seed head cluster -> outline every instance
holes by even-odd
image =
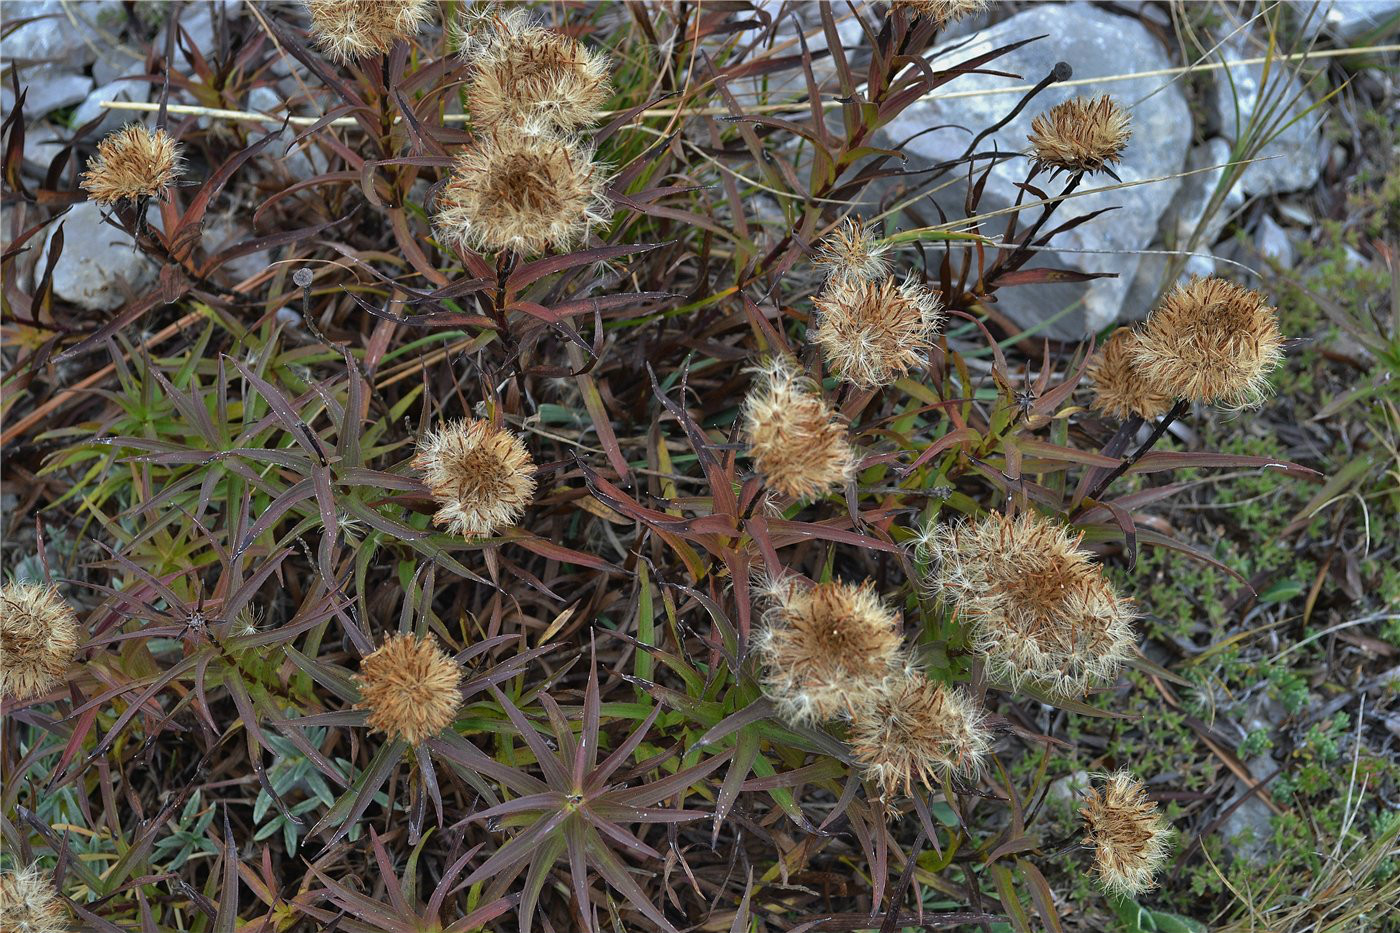
[[[611,214],[603,194],[607,171],[594,161],[593,150],[581,142],[543,133],[508,132],[483,138],[457,157],[450,177],[438,199],[435,226],[443,242],[463,249],[492,252],[511,249],[531,255],[549,249],[565,249],[586,239],[590,229]]]
[[[1034,160],[1041,166],[1076,173],[1089,173],[1103,170],[1119,162],[1131,135],[1129,114],[1106,95],[1096,100],[1082,97],[1070,99],[1054,106],[1047,112],[1034,118],[1029,139]]]
[[[448,422],[431,431],[420,440],[412,465],[423,477],[439,507],[434,517],[435,524],[447,527],[450,533],[470,537],[486,536],[515,523],[534,496],[536,467],[520,436],[478,418]]]
[[[1152,888],[1153,877],[1167,857],[1172,832],[1155,803],[1148,798],[1143,783],[1124,770],[1107,776],[1102,789],[1091,789],[1080,805],[1080,814],[1086,826],[1086,842],[1093,848],[1095,865],[1102,886],[1111,893],[1130,896]]]
[[[26,700],[44,694],[64,680],[78,644],[78,624],[74,612],[60,596],[55,588],[24,583],[12,583],[0,586],[0,695]]]
[[[886,799],[900,793],[911,793],[916,782],[932,789],[943,775],[971,776],[977,774],[992,742],[983,721],[984,713],[966,692],[934,682],[919,672],[893,682],[878,694],[870,708],[852,719],[849,736],[855,758]]]
[[[852,279],[864,281],[874,281],[886,278],[890,271],[889,247],[876,239],[861,221],[847,217],[831,234],[824,238],[819,245],[814,261],[818,265],[826,268],[831,279]]]
[[[865,388],[889,385],[922,362],[945,316],[938,296],[911,278],[901,283],[889,276],[874,280],[851,276],[831,278],[813,302],[819,317],[808,338],[820,348],[828,364],[846,380]]]
[[[865,710],[889,680],[903,676],[907,662],[901,650],[900,615],[883,602],[868,581],[860,586],[839,582],[811,584],[789,577],[765,585],[770,608],[764,614],[764,627],[756,639],[756,649],[765,666],[764,684],[785,719],[800,723],[814,723]]]
[[[130,123],[99,141],[97,155],[90,159],[79,184],[98,204],[111,205],[123,200],[135,201],[146,197],[159,197],[178,177],[182,169],[181,148],[163,129],[150,130],[138,123]]]
[[[989,673],[1018,687],[1026,681],[1060,697],[1082,696],[1090,687],[1112,681],[1134,644],[1132,602],[1118,595],[1097,564],[1065,526],[1028,511],[1013,519],[997,514],[926,529],[919,542],[920,557],[930,562],[930,588],[973,626],[973,648],[986,659]]]
[[[1282,361],[1284,340],[1278,325],[1277,312],[1262,294],[1216,277],[1196,277],[1172,290],[1146,319],[1132,353],[1132,364],[1159,394],[1236,409],[1258,405],[1268,393],[1268,375]]]
[[[756,469],[763,475],[768,486],[786,496],[800,498],[816,496],[843,485],[853,474],[857,458],[836,413],[809,382],[798,374],[793,363],[785,357],[776,357],[758,371],[758,378],[745,400],[742,413],[744,437]]]
[[[939,28],[970,15],[980,12],[988,6],[989,0],[894,0],[893,9],[905,9],[911,16],[923,18],[932,21]]]
[[[489,13],[463,34],[462,54],[474,67],[466,89],[472,116],[477,128],[495,132],[523,125],[546,126],[566,133],[596,123],[611,92],[608,57],[585,47],[576,39],[532,22],[526,9],[516,8],[503,14]]]
[[[343,63],[376,54],[386,54],[397,40],[413,38],[430,18],[433,5],[432,0],[306,0],[311,19],[310,34],[319,48],[332,60]]]
[[[65,933],[68,929],[66,911],[48,874],[37,865],[27,865],[16,870],[0,873],[0,929],[8,933]]]
[[[1172,397],[1157,390],[1138,369],[1133,358],[1138,345],[1138,336],[1132,328],[1120,327],[1109,337],[1089,365],[1088,374],[1094,385],[1093,409],[1122,420],[1134,414],[1146,420],[1152,420],[1169,410],[1173,401]]]
[[[381,647],[362,659],[356,681],[362,697],[356,708],[369,710],[368,723],[371,729],[416,745],[438,733],[453,721],[461,704],[459,689],[462,673],[458,665],[444,653],[431,636],[420,638],[404,633],[388,637]]]

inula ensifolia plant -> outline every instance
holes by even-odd
[[[420,440],[411,464],[420,474],[439,507],[433,521],[455,534],[470,537],[488,536],[515,524],[534,497],[536,466],[521,437],[484,419],[449,421],[430,430]]]
[[[55,889],[52,878],[36,864],[21,867],[17,870],[0,872],[0,929],[8,933],[67,933],[70,929],[67,912]]]
[[[398,633],[386,639],[381,647],[363,658],[355,680],[362,696],[355,708],[369,710],[367,723],[371,729],[416,745],[440,732],[452,723],[461,704],[462,669],[439,647],[433,636],[420,637]]]
[[[158,198],[179,178],[182,168],[181,146],[162,129],[150,130],[138,123],[130,123],[99,141],[97,155],[89,160],[87,168],[80,181],[80,186],[88,192],[93,201],[110,206],[122,201],[138,202],[150,198]]]
[[[38,697],[62,683],[66,676],[78,645],[78,623],[74,612],[53,587],[24,583],[8,583],[0,587],[0,694],[22,700]]]
[[[807,338],[820,349],[829,366],[844,379],[862,388],[888,385],[915,368],[921,366],[945,317],[938,295],[910,276],[902,281],[890,276],[872,280],[858,275],[833,273],[820,293],[812,301],[818,317]]]
[[[397,40],[413,38],[430,19],[435,4],[429,0],[307,0],[307,7],[311,17],[311,35],[320,49],[332,60],[343,63],[389,51]]]
[[[1137,331],[1121,326],[1111,334],[1090,363],[1087,374],[1093,385],[1092,409],[1119,419],[1126,419],[1134,415],[1146,420],[1153,419],[1167,412],[1173,404],[1173,397],[1157,390],[1138,367],[1133,358],[1139,343]]]
[[[1147,795],[1144,784],[1125,770],[1104,776],[1102,787],[1090,789],[1080,805],[1080,815],[1085,825],[1085,842],[1093,849],[1095,866],[1101,885],[1110,892],[1130,896],[1138,894],[1154,886],[1154,876],[1168,855],[1172,832],[1153,801]]]
[[[817,496],[842,486],[853,477],[857,456],[847,438],[846,427],[820,393],[819,388],[797,371],[794,361],[777,356],[756,371],[755,383],[743,403],[742,418],[744,438],[755,467],[769,487],[788,497],[799,498]]]

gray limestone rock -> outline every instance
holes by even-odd
[[[32,66],[19,69],[19,83],[24,92],[24,116],[27,122],[32,122],[52,112],[84,101],[92,90],[94,81],[89,77],[59,70],[54,66]],[[16,99],[7,77],[1,96],[4,110],[8,114],[15,105]]]
[[[5,24],[27,21],[0,38],[0,57],[9,62],[57,63],[68,70],[76,70],[93,61],[108,42],[102,34],[120,25],[123,15],[120,0],[90,0],[65,4],[55,0],[5,0],[3,5]]]
[[[153,262],[135,250],[131,240],[118,229],[103,222],[98,204],[85,201],[73,206],[63,220],[64,246],[54,270],[53,282],[55,291],[60,298],[91,310],[114,310],[128,301],[128,293],[138,293],[154,282],[157,270]],[[53,233],[47,239],[37,267],[43,269]]]
[[[1373,33],[1381,33],[1380,41],[1385,42],[1387,33],[1391,38],[1400,31],[1400,0],[1322,0],[1317,11],[1309,14],[1308,4],[1300,4],[1295,13],[1309,38],[1319,31],[1324,31],[1346,42],[1353,42]]]

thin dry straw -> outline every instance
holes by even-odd
[[[1373,53],[1400,52],[1400,43],[1351,49],[1327,50],[1221,61],[1114,75],[1069,80],[1057,83],[1057,87],[1085,86],[1155,77],[1183,75],[1228,67],[1351,56]],[[285,119],[292,125],[306,126],[321,122],[322,118],[307,116],[284,117],[248,111],[175,104],[167,104],[168,113],[203,116],[219,120],[271,123],[281,123]],[[1002,94],[1022,94],[1033,89],[1034,85],[1014,85],[1005,87],[924,95],[921,100],[944,100]],[[638,114],[643,117],[682,116],[728,116],[732,112],[726,108],[703,108],[692,110],[679,110],[672,108],[652,108]],[[110,109],[153,112],[159,109],[159,103],[113,101],[101,101],[100,106]],[[808,103],[765,105],[752,108],[752,113],[799,112],[811,109]],[[342,117],[329,121],[328,126],[356,126],[356,118]],[[445,123],[466,122],[470,117],[465,114],[447,114],[442,118]],[[839,100],[821,101],[821,106],[828,109],[843,106]],[[622,111],[606,111],[607,116]]]

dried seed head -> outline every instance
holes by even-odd
[[[0,929],[10,933],[65,933],[68,929],[66,911],[47,872],[35,864],[13,871],[0,873]]]
[[[1133,355],[1138,343],[1138,334],[1130,328],[1120,327],[1109,337],[1089,365],[1088,374],[1095,386],[1091,408],[1122,420],[1134,414],[1151,421],[1169,410],[1173,401],[1171,397],[1158,391],[1142,374],[1133,362]]]
[[[808,381],[797,373],[792,362],[783,357],[776,357],[759,370],[756,382],[745,400],[742,413],[744,436],[757,471],[764,475],[766,483],[781,494],[795,498],[812,497],[843,485],[853,474],[857,459],[837,414]]]
[[[55,588],[24,583],[11,583],[0,586],[0,694],[24,700],[44,694],[64,680],[78,644],[78,623],[74,612],[60,596]]]
[[[135,200],[145,197],[158,197],[175,181],[182,169],[181,146],[169,137],[163,129],[150,130],[138,123],[130,123],[99,141],[97,155],[88,161],[87,171],[83,173],[80,184],[98,204],[111,205],[122,200]]]
[[[863,222],[847,217],[839,227],[821,241],[814,262],[828,268],[828,276],[835,279],[846,278],[871,281],[885,278],[889,273],[890,261],[887,255],[889,247],[877,241],[869,232]]]
[[[910,278],[901,283],[888,276],[874,282],[851,277],[830,280],[814,302],[819,317],[808,338],[820,347],[828,364],[845,379],[865,388],[890,384],[922,362],[945,315],[936,295]]]
[[[989,673],[1018,687],[1026,681],[1057,696],[1083,696],[1091,686],[1112,681],[1134,644],[1132,602],[1117,595],[1100,566],[1082,549],[1066,527],[1029,511],[1013,519],[994,513],[982,519],[926,528],[919,542],[920,557],[931,562],[929,581],[932,591],[956,610],[973,628],[973,647],[987,660]]]
[[[1028,136],[1035,161],[1042,166],[1078,173],[1099,171],[1119,162],[1123,151],[1131,135],[1129,114],[1106,95],[1096,100],[1089,98],[1074,98],[1053,106],[1047,113],[1039,115],[1032,121],[1032,133]]]
[[[448,244],[471,250],[500,251],[508,248],[535,254],[548,248],[563,249],[586,239],[591,226],[604,222],[611,212],[602,193],[606,171],[593,161],[593,151],[580,143],[542,134],[505,133],[483,140],[457,157],[450,179],[439,197],[435,223],[440,237]]]
[[[413,38],[430,18],[433,4],[430,0],[307,0],[306,4],[311,17],[310,32],[318,47],[333,61],[344,63],[371,55],[387,53],[397,40]]]
[[[457,420],[442,425],[431,431],[420,440],[412,466],[420,471],[439,507],[434,517],[434,523],[447,527],[450,533],[471,537],[487,536],[516,522],[534,496],[536,467],[521,437],[483,420]]]
[[[784,717],[793,722],[812,723],[865,709],[886,682],[904,673],[907,663],[901,652],[900,616],[880,599],[869,581],[859,586],[838,582],[811,584],[789,577],[763,585],[771,607],[764,614],[764,627],[756,639],[756,651],[765,664],[764,684]]]
[[[1080,805],[1080,814],[1086,826],[1086,842],[1095,850],[1095,864],[1102,886],[1111,893],[1131,896],[1153,887],[1153,876],[1166,859],[1172,832],[1154,803],[1148,797],[1143,784],[1125,770],[1107,776],[1103,789],[1091,789]]]
[[[894,0],[892,8],[907,10],[911,17],[920,17],[933,21],[939,29],[947,24],[984,10],[988,5],[989,0]]]
[[[487,129],[508,128],[527,123],[544,124],[567,132],[596,122],[611,93],[608,57],[590,50],[573,38],[531,22],[527,10],[515,9],[503,14],[480,17],[463,36],[462,56],[472,62],[473,70],[466,91],[475,126]]]
[[[1277,313],[1262,294],[1219,278],[1195,278],[1171,291],[1147,318],[1132,355],[1134,366],[1158,392],[1176,398],[1239,409],[1259,404],[1268,392],[1268,374],[1282,361],[1284,339],[1278,326]]]
[[[416,745],[438,733],[453,721],[461,704],[459,689],[462,673],[457,664],[441,650],[434,638],[401,634],[388,637],[381,647],[363,658],[355,681],[362,694],[355,708],[369,710],[368,724],[371,729]]]
[[[887,799],[899,793],[911,793],[916,781],[931,789],[944,774],[971,776],[978,772],[992,741],[983,723],[984,713],[964,691],[934,682],[919,672],[890,684],[869,708],[853,717],[848,736],[856,759]]]

